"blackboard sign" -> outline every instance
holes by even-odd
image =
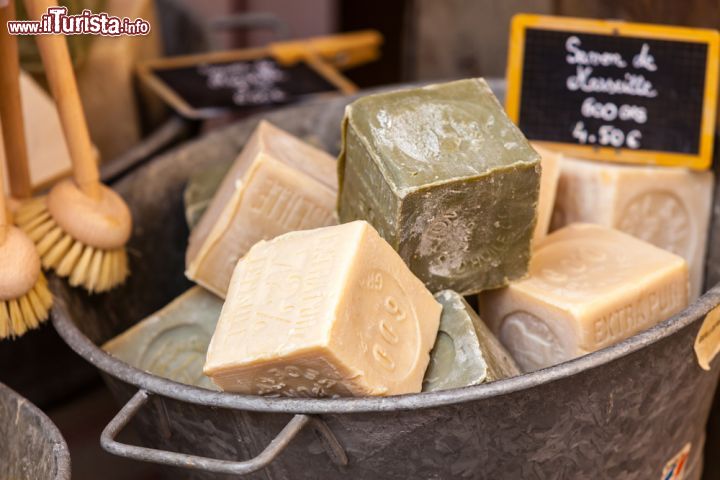
[[[140,75],[147,85],[184,116],[195,119],[210,118],[227,111],[253,107],[291,103],[311,94],[336,91],[348,92],[348,81],[330,66],[317,59],[310,61],[298,61],[288,64],[279,62],[262,49],[235,51],[156,60],[143,63],[140,67]]]
[[[508,67],[508,93],[506,103],[508,113],[528,138],[574,155],[615,161],[664,165],[681,165],[699,169],[710,168],[716,114],[718,79],[718,31],[657,26],[611,21],[599,21],[530,15],[518,15],[513,19]]]

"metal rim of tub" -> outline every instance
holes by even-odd
[[[52,450],[56,463],[56,469],[54,478],[57,480],[69,480],[71,477],[71,464],[70,453],[67,444],[60,431],[57,427],[43,411],[31,402],[6,385],[0,382],[0,393],[14,398],[33,416],[41,419],[43,426],[43,434],[47,436],[47,440],[53,444]]]
[[[172,381],[135,368],[109,355],[83,334],[73,322],[64,301],[58,298],[52,312],[52,323],[59,334],[74,351],[104,372],[148,392],[181,401],[213,407],[264,412],[307,414],[370,412],[405,410],[437,407],[478,400],[519,391],[568,377],[603,365],[639,350],[671,335],[705,316],[720,300],[720,283],[680,313],[657,325],[617,344],[570,361],[530,373],[485,384],[443,391],[384,397],[335,398],[329,399],[266,397],[214,391]]]

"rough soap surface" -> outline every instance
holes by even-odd
[[[479,312],[524,371],[538,370],[610,346],[671,317],[688,305],[688,267],[683,258],[614,229],[597,225],[575,223],[553,232],[538,243],[531,264],[529,277],[506,288],[482,293],[479,298]]]
[[[501,286],[526,274],[532,233],[535,226],[540,174],[539,157],[506,115],[483,79],[471,79],[363,97],[347,107],[343,125],[344,143],[338,166],[340,190],[337,212],[341,221],[365,219],[397,250],[413,271],[433,291],[451,289],[467,294]]]
[[[186,276],[219,296],[224,298],[236,262],[256,243],[290,231],[308,229],[336,223],[334,208],[336,197],[335,161],[331,156],[267,122],[261,122],[233,164],[196,227],[192,230],[186,256]]]
[[[573,222],[591,222],[618,229],[685,258],[690,268],[690,300],[695,301],[703,291],[703,287],[708,231],[711,214],[714,180],[713,171],[697,172],[684,169],[649,166],[618,165],[563,157],[553,217],[553,226],[557,228]]]
[[[435,391],[481,384],[521,374],[515,362],[499,341],[460,294],[449,290],[436,293],[435,298],[443,307],[438,335],[431,356],[431,360],[426,373],[423,385],[423,391]]]
[[[289,233],[255,245],[237,265],[220,318],[209,348],[204,371],[222,390],[253,394],[294,396],[387,395],[419,392],[438,328],[441,307],[395,252],[367,222],[357,221],[341,225]]]

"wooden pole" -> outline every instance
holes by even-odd
[[[10,219],[8,213],[8,206],[6,202],[6,196],[4,184],[4,177],[3,170],[4,169],[0,168],[0,246],[4,243],[7,237],[9,229]]]
[[[36,37],[47,79],[56,102],[72,160],[74,180],[83,193],[94,199],[100,199],[99,171],[95,152],[91,142],[74,74],[70,55],[65,37],[61,35],[52,35],[44,34]],[[24,0],[30,19],[39,20],[49,7],[54,7],[58,4],[53,0]]]
[[[6,27],[8,20],[15,20],[15,8],[14,1],[9,1],[8,5],[0,10],[0,116],[11,195],[20,199],[29,198],[32,194],[32,189],[29,172],[26,140],[22,110],[19,77],[20,73],[17,40],[15,36],[9,34]]]

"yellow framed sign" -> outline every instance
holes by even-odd
[[[575,156],[618,162],[690,167],[696,169],[707,169],[711,166],[718,97],[718,70],[720,35],[719,31],[610,21],[521,14],[512,19],[508,60],[506,108],[508,114],[530,140]]]

